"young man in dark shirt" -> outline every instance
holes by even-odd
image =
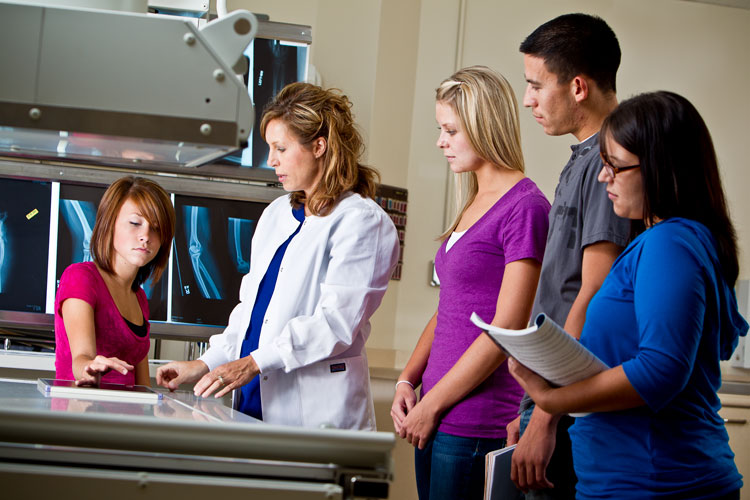
[[[550,215],[550,224],[543,264],[532,316],[544,312],[571,334],[578,337],[584,324],[586,307],[601,285],[613,262],[628,242],[631,223],[615,215],[605,187],[596,180],[602,166],[599,154],[599,130],[604,119],[617,105],[615,80],[620,61],[620,48],[614,32],[601,18],[583,14],[569,14],[555,18],[539,27],[519,46],[524,58],[525,77],[528,83],[523,101],[546,134],[555,136],[572,134],[578,142],[571,147],[573,153],[561,173]],[[512,478],[521,489],[527,492],[527,498],[574,498],[576,482],[567,431],[573,417],[547,414],[526,398],[521,407],[521,416],[508,425],[508,444],[519,442],[513,457]]]

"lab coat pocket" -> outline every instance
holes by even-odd
[[[331,427],[347,429],[375,430],[374,410],[370,386],[368,367],[366,358],[362,355],[336,359],[327,359],[299,369],[299,379],[303,410],[302,418],[304,427]]]

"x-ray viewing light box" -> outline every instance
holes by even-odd
[[[244,52],[249,67],[244,74],[244,80],[256,110],[255,122],[246,147],[238,151],[223,157],[213,164],[203,168],[219,169],[228,166],[235,168],[229,175],[240,175],[245,177],[278,182],[274,172],[267,164],[268,146],[261,137],[259,128],[264,108],[285,85],[298,81],[305,81],[308,76],[310,33],[310,27],[268,22],[260,20],[258,34]]]
[[[148,298],[153,333],[172,338],[204,338],[224,325],[237,300],[240,281],[249,270],[250,242],[258,218],[270,200],[282,193],[280,189],[268,187],[266,195],[252,199],[230,199],[216,195],[216,187],[208,185],[202,197],[182,193],[166,178],[160,182],[170,191],[177,216],[174,241],[168,268],[159,283],[146,282],[143,286]],[[97,207],[106,186],[0,176],[0,326],[51,329],[55,295],[63,270],[72,263],[92,260],[90,242]]]

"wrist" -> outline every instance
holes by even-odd
[[[446,406],[439,396],[440,396],[433,388],[419,400],[419,404],[421,405],[423,413],[437,419],[446,409]]]
[[[211,367],[204,361],[200,359],[196,360],[186,362],[188,363],[192,363],[198,373],[199,371],[199,378],[211,371]]]
[[[252,355],[248,355],[247,358],[248,369],[252,376],[253,377],[261,372],[260,371],[260,370]]]
[[[72,360],[71,367],[74,377],[77,379],[81,378],[85,373],[89,364],[91,364],[95,359],[88,356],[83,355],[79,355]]]
[[[535,424],[546,427],[551,429],[555,429],[561,418],[562,418],[563,414],[552,414],[544,410],[541,407],[537,406],[534,409],[530,420],[534,420]]]
[[[398,389],[399,385],[402,384],[410,386],[412,390],[415,390],[414,384],[408,380],[402,379],[401,379],[397,381],[395,385],[395,388]]]

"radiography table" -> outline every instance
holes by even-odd
[[[46,397],[39,392],[35,381],[0,379],[0,497],[5,498],[91,498],[124,499],[143,498],[302,499],[387,498],[392,469],[391,454],[395,439],[390,433],[285,427],[266,424],[226,407],[219,400],[197,398],[190,392],[165,393],[159,404],[92,401]]]

